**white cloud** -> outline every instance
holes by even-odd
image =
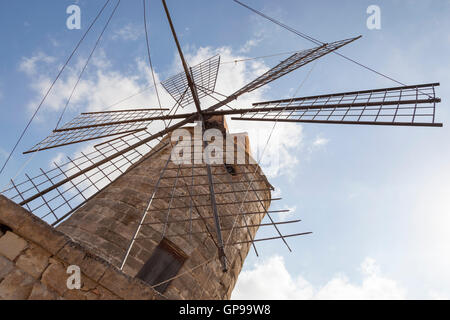
[[[277,213],[278,219],[276,220],[282,222],[290,220],[295,214],[297,210],[297,206],[292,206],[284,205],[281,210],[289,210],[289,212],[288,212]]]
[[[21,62],[19,66],[19,70],[31,76],[31,75],[35,75],[37,72],[37,66],[41,63],[49,64],[54,63],[56,59],[41,52],[40,52],[35,55],[29,58],[23,57]]]
[[[251,39],[246,42],[240,49],[239,52],[243,53],[247,53],[249,52],[261,42],[263,40],[260,38],[256,38],[258,39]]]
[[[118,39],[127,41],[129,40],[133,41],[137,40],[144,34],[144,30],[143,27],[129,23],[120,29],[117,30],[113,33],[112,38],[114,40],[118,40]]]
[[[300,300],[313,299],[326,300],[331,299],[335,300],[360,299],[368,300],[375,299],[406,299],[406,290],[400,286],[397,282],[382,275],[379,268],[374,260],[370,258],[365,259],[360,267],[360,271],[363,277],[361,283],[351,283],[349,279],[344,275],[336,275],[323,286],[315,286],[310,282],[301,276],[294,277],[286,270],[284,259],[279,256],[273,256],[267,260],[256,264],[252,269],[242,272],[239,277],[236,287],[232,295],[232,299],[273,299]]]
[[[316,147],[322,147],[326,146],[329,142],[329,140],[325,138],[321,137],[318,136],[313,142],[313,146]]]
[[[70,110],[83,111],[100,111],[122,99],[140,91],[145,86],[152,83],[151,74],[147,63],[143,59],[134,61],[128,69],[133,71],[126,74],[115,69],[104,52],[100,50],[96,53],[89,68],[89,72],[84,75],[83,79],[79,84],[70,104]],[[274,124],[253,122],[229,121],[230,132],[248,132],[250,139],[254,158],[261,161],[261,165],[267,176],[273,177],[285,174],[292,174],[299,161],[295,155],[303,141],[303,135],[302,126],[290,123],[277,126],[272,133]],[[261,62],[250,61],[245,63],[221,65],[216,87],[216,91],[225,95],[231,94],[268,70],[268,66]],[[51,78],[45,73],[38,73],[37,70],[45,70],[55,63],[55,59],[44,54],[40,53],[30,58],[23,58],[21,68],[31,79],[31,87],[38,94],[29,105],[30,111],[34,109],[51,84]],[[41,123],[48,113],[62,110],[77,80],[78,75],[84,63],[84,59],[79,59],[74,66],[68,68],[59,80],[48,97],[39,118]],[[222,61],[231,61],[246,57],[235,53],[228,47],[215,48],[207,47],[202,47],[194,50],[188,48],[186,56],[189,64],[193,66],[217,54],[221,55]],[[121,109],[157,106],[158,102],[154,90],[148,90],[143,93],[114,107],[114,109]],[[267,87],[242,96],[228,105],[241,108],[250,107],[253,102],[269,99],[265,94]],[[172,106],[174,102],[170,96],[161,88],[160,93],[163,106]],[[170,72],[164,72],[170,75],[180,71],[179,57],[175,56]],[[218,101],[208,97],[201,101],[204,109]],[[194,111],[194,107],[190,106],[181,111],[186,112]],[[160,82],[160,74],[155,74],[156,80]],[[266,147],[269,137],[270,141]]]
[[[1,158],[5,158],[6,159],[8,157],[9,153],[4,150],[5,149],[0,148],[0,156]]]
[[[54,168],[55,166],[56,168],[55,163],[58,165],[60,165],[67,161],[67,158],[64,157],[67,156],[63,153],[57,153],[50,161],[50,167]]]
[[[148,66],[142,61],[135,61],[132,65],[134,71],[130,74],[125,74],[113,68],[104,51],[99,50],[91,61],[89,72],[84,74],[83,78],[79,83],[71,100],[70,109],[80,111],[97,111],[104,110],[110,105],[142,90],[143,86],[147,87],[151,80]],[[42,111],[38,116],[41,121],[48,113],[62,110],[77,80],[85,59],[79,59],[74,66],[67,68],[47,98]],[[54,60],[42,54],[28,58],[24,58],[20,68],[31,78],[30,85],[36,96],[29,104],[29,109],[33,111],[50,86],[52,81],[48,73],[37,73],[37,69],[49,69]],[[142,94],[115,106],[115,109],[121,109],[156,106],[157,100],[154,90],[146,90]],[[163,104],[171,104],[169,96],[163,93]]]
[[[450,300],[450,295],[447,293],[446,293],[439,291],[434,290],[430,290],[428,296],[429,296],[431,300]]]

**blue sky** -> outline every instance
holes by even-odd
[[[295,215],[303,220],[300,225],[284,228],[286,232],[314,231],[313,235],[289,241],[295,252],[290,253],[277,241],[259,245],[261,258],[250,254],[236,296],[243,297],[270,290],[279,297],[296,298],[336,297],[358,295],[369,297],[431,298],[450,297],[450,238],[449,234],[450,154],[447,141],[450,136],[449,128],[405,128],[277,124],[275,141],[290,140],[268,152],[267,158],[281,153],[281,168],[271,176],[271,182],[281,190],[282,202],[273,206],[295,208]],[[438,94],[443,101],[438,110],[438,119],[446,125],[450,115],[447,106],[449,95],[450,1],[411,1],[290,1],[246,0],[248,4],[321,41],[333,41],[360,35],[364,37],[342,49],[342,53],[407,84],[439,82]],[[104,1],[19,1],[0,3],[1,70],[0,77],[0,162],[4,161],[46,88]],[[222,60],[266,55],[312,47],[310,43],[264,20],[230,1],[204,0],[181,1],[171,0],[168,4],[188,60],[193,64],[217,52],[222,53]],[[81,111],[104,108],[148,85],[150,80],[146,63],[146,51],[142,25],[142,1],[123,1],[98,49],[75,98],[64,118],[66,122]],[[334,55],[318,60],[298,95],[305,95],[393,86],[397,85]],[[0,180],[3,187],[28,158],[20,153],[46,135],[55,125],[73,79],[93,44],[96,37],[90,36],[61,79],[61,84],[49,98],[25,137]],[[160,2],[151,0],[150,4],[149,27],[153,60],[158,78],[165,79],[180,69],[173,41]],[[222,66],[218,86],[225,93],[232,93],[233,81],[245,81],[283,58],[275,57],[237,65]],[[258,99],[272,99],[290,97],[312,68],[308,65],[234,105],[247,104]],[[66,7],[78,3],[82,13],[82,30],[66,29]],[[366,8],[373,4],[381,6],[382,30],[368,30]],[[37,154],[25,171],[33,173],[48,164],[60,151]],[[156,106],[155,96],[150,92],[117,107]],[[280,274],[271,271],[272,276],[286,279],[286,286],[266,278],[272,267]],[[61,150],[69,154],[78,150],[79,145]],[[251,137],[256,135],[258,128],[248,127]],[[264,137],[251,145],[256,147],[265,141]],[[235,130],[246,129],[243,124],[235,124]],[[106,21],[104,16],[94,32]]]

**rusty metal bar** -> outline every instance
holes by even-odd
[[[258,212],[252,212],[244,213],[232,214],[220,215],[221,218],[228,217],[238,216],[257,215],[262,214],[266,214],[266,213],[266,211],[260,211]],[[188,218],[190,219],[186,219],[174,220],[168,222],[170,223],[181,223],[185,222],[201,220],[202,218]],[[287,210],[271,210],[273,211],[268,211],[267,212],[272,213],[287,213],[291,211]],[[158,221],[160,222],[152,222],[146,223],[143,225],[153,225],[162,224],[163,222]],[[202,219],[212,219],[215,217],[213,216],[202,217],[204,218]]]
[[[376,122],[366,121],[338,121],[316,120],[305,120],[283,119],[271,119],[263,118],[265,119],[260,118],[256,119],[257,118],[248,118],[242,117],[240,118],[231,118],[232,120],[249,121],[277,122],[302,123],[308,123],[329,124],[333,124],[356,125],[365,125],[388,126],[397,126],[434,127],[443,127],[443,123],[425,123],[395,122],[379,122],[381,121]]]
[[[94,165],[90,166],[75,174],[61,181],[53,186],[48,188],[33,196],[20,203],[20,205],[24,205],[24,204],[32,201],[44,194],[49,192],[56,188],[81,175],[115,158],[136,148],[147,143],[148,142],[160,137],[164,136],[165,134],[182,126],[190,121],[190,118],[180,122],[157,133],[150,136],[150,137],[143,139],[143,140],[132,145],[118,153],[112,155],[100,161]]]
[[[278,222],[270,223],[266,223],[258,224],[243,226],[235,226],[231,228],[221,228],[222,231],[227,231],[236,229],[247,228],[256,228],[268,226],[278,225],[291,224],[301,222],[301,220],[291,220],[289,221]],[[182,234],[170,234],[165,237],[182,237],[187,235],[190,233],[184,233]],[[196,232],[191,233],[193,234],[203,234],[208,232],[206,231],[198,231]],[[151,238],[153,237],[139,237],[138,240],[142,240]],[[251,242],[253,241],[248,241]]]
[[[249,243],[253,241],[254,242],[258,242],[265,241],[274,240],[278,239],[283,238],[295,237],[305,235],[312,234],[312,232],[303,232],[305,233],[301,233],[284,235],[281,238],[280,236],[276,237],[265,238],[259,239],[255,239],[251,241],[246,241],[238,242],[227,244],[227,246]]]
[[[223,203],[216,203],[217,206],[229,205],[238,204],[235,202],[227,202]],[[247,200],[243,202],[238,202],[241,203],[249,203],[260,202],[260,200]],[[174,207],[171,209],[185,209],[189,208],[189,206],[186,206],[182,207]],[[200,205],[196,205],[199,207],[208,207],[212,204],[202,204]],[[166,210],[169,208],[163,208],[159,209],[149,210],[150,211],[157,211]],[[273,198],[275,199],[270,199],[273,201],[281,200],[281,198]]]

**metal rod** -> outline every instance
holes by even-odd
[[[87,112],[81,113],[82,115],[97,114],[113,113],[124,112],[143,111],[169,111],[169,109],[167,108],[160,109],[158,108],[144,108],[142,109],[129,109],[115,110],[107,111],[91,112]]]
[[[268,212],[268,208],[266,208],[266,207],[263,200],[262,201],[257,192],[254,192],[254,193],[256,197],[259,201],[262,207],[266,212],[266,214],[269,218],[272,223],[274,223],[274,221],[271,216]],[[290,252],[292,252],[291,248],[290,247],[280,231],[277,226],[277,225],[274,224],[274,227],[281,238]],[[254,191],[255,189],[252,183],[251,181],[249,187]],[[276,199],[271,199],[271,201],[275,200]]]
[[[227,244],[228,245],[233,245],[249,243],[253,241],[254,242],[266,241],[270,240],[274,240],[282,238],[286,238],[300,236],[305,235],[312,234],[312,232],[307,232],[303,233],[299,233],[295,234],[283,235],[281,238],[280,236],[276,237],[265,238],[259,239],[255,239],[251,241],[246,241],[238,242]]]
[[[238,190],[234,191],[230,191],[220,192],[216,192],[216,195],[225,194],[227,194],[239,192],[245,192],[245,190]],[[199,197],[204,196],[209,196],[209,193],[205,193],[201,194],[194,194],[191,196],[195,196]],[[177,195],[174,197],[179,198],[189,197],[189,195]],[[272,190],[269,188],[265,188],[267,189],[258,189],[254,191],[268,191]],[[165,196],[167,197],[159,197],[154,199],[165,199],[172,198],[169,196]]]
[[[433,127],[443,127],[443,123],[421,123],[399,122],[385,122],[355,121],[337,121],[315,120],[305,120],[283,119],[276,119],[258,118],[260,119],[252,118],[247,118],[243,117],[239,118],[234,118],[233,116],[232,120],[249,121],[265,121],[263,122],[270,121],[284,122],[303,123],[308,123],[329,124],[333,124],[356,125],[365,125],[388,126],[402,126]]]
[[[231,205],[237,204],[240,203],[251,203],[260,202],[260,200],[247,200],[243,202],[230,202],[220,203],[216,203],[216,206]],[[189,208],[189,206],[186,206],[182,207],[174,207],[171,209],[184,209]],[[160,211],[169,209],[167,208],[162,208],[160,209],[154,209],[149,211]],[[200,207],[206,207],[212,205],[210,204],[203,204],[199,205],[196,206]],[[273,198],[275,199],[271,199],[271,201],[281,200],[281,198]]]
[[[407,86],[395,87],[384,88],[378,89],[373,89],[357,91],[337,93],[320,95],[312,96],[302,97],[291,99],[286,99],[276,100],[261,102],[254,103],[251,105],[255,106],[259,105],[278,104],[285,103],[294,102],[302,100],[307,100],[319,98],[334,97],[343,95],[364,94],[373,92],[374,93],[388,91],[392,91],[412,89],[418,88],[431,87],[440,86],[440,83],[433,83],[429,84],[425,84]]]
[[[140,222],[132,238],[120,268],[120,270],[123,270],[129,255],[133,246],[135,242],[136,238],[140,231],[151,206],[154,198],[158,189],[161,179],[171,159],[171,154],[169,154],[169,156],[162,170],[151,197],[148,203]]]
[[[165,135],[165,134],[178,128],[189,122],[192,119],[186,119],[178,123],[146,138],[141,141],[134,144],[125,149],[118,153],[112,155],[100,161],[94,165],[92,165],[73,175],[65,179],[51,187],[50,187],[31,197],[20,203],[20,205],[30,202],[34,200],[42,195],[47,193],[77,177],[111,160],[142,145],[157,138]]]
[[[262,214],[266,214],[266,213],[266,211],[260,211],[258,212],[254,212],[242,213],[234,214],[220,215],[221,218],[228,217],[238,216],[255,215]],[[212,219],[215,217],[213,216],[206,216],[208,217],[198,218],[194,218],[175,220],[169,221],[169,223],[180,223],[205,219]],[[273,211],[268,211],[267,212],[272,213],[287,213],[291,211],[289,210],[275,210]],[[164,223],[160,221],[159,221],[157,222],[152,222],[146,223],[143,225],[155,225]]]
[[[249,226],[246,219],[248,217],[246,216],[242,216],[243,220],[245,224],[247,233],[251,240],[253,240],[254,236],[253,237],[250,231]],[[233,189],[236,202],[239,203],[239,202],[236,189],[234,184],[231,184],[232,189]],[[254,250],[257,257],[259,257],[259,254],[255,244],[252,241],[252,246]],[[228,182],[232,182],[232,178],[231,175],[228,175]],[[242,212],[242,205],[237,207],[239,207],[239,212]],[[235,224],[237,221],[237,217],[236,217],[233,227],[234,229]]]
[[[209,189],[211,194],[210,198],[211,200],[211,204],[213,211],[214,219],[218,238],[219,252],[219,257],[222,264],[222,268],[223,272],[227,272],[226,256],[224,250],[224,245],[222,237],[220,222],[216,202],[215,193],[211,168],[209,164],[206,164],[206,168],[208,176]],[[209,157],[206,153],[207,161],[209,163]],[[207,144],[205,140],[205,149]]]
[[[288,221],[270,223],[259,224],[247,225],[235,226],[230,228],[230,227],[221,229],[222,231],[226,231],[243,228],[256,228],[268,226],[278,225],[291,224],[301,222],[301,220],[292,220]],[[185,236],[190,234],[188,233],[185,233],[181,234],[170,234],[166,236],[168,237],[180,237]],[[196,232],[191,233],[193,234],[203,234],[208,232],[206,231],[198,231]],[[142,240],[152,238],[150,237],[140,237],[136,239],[138,240]],[[251,240],[248,242],[252,242]]]
[[[101,191],[102,190],[99,190],[87,199],[86,199],[82,193],[81,194],[85,201],[77,206],[67,213],[60,218],[52,224],[50,226],[54,226],[58,224],[63,220],[69,216],[79,208],[84,205],[84,203],[88,201],[98,195]],[[128,168],[128,172],[137,166],[142,161],[146,160],[165,148],[168,144],[166,144],[162,146],[162,147],[155,151],[150,153],[146,156],[145,156],[134,164]],[[116,178],[118,178],[124,174],[123,172],[121,175]],[[100,178],[97,182],[101,180]]]
[[[178,181],[179,178],[180,166],[179,169],[177,172],[177,176],[174,184],[172,189],[171,196],[167,213],[166,218],[164,225],[163,233],[162,234],[162,238],[164,238],[166,232],[170,214],[174,197],[174,195]]]
[[[242,114],[259,112],[278,111],[304,110],[327,109],[338,108],[361,107],[380,106],[395,105],[422,104],[438,102],[438,104],[442,100],[438,98],[432,98],[434,99],[407,100],[399,101],[401,100],[396,100],[381,102],[370,102],[352,103],[332,104],[328,104],[305,106],[293,106],[291,105],[279,107],[262,107],[260,108],[224,110],[209,112],[205,111],[204,116],[225,115]]]
[[[183,68],[185,72],[188,83],[189,88],[190,88],[195,105],[198,113],[201,114],[201,109],[199,100],[193,79],[192,78],[188,67],[186,62],[179,42],[169,11],[165,0],[162,0],[162,1],[167,18],[176,44],[180,58],[182,62]]]

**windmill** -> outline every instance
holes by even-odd
[[[356,37],[329,43],[315,41],[316,47],[295,53],[240,89],[207,107],[202,104],[204,97],[213,97],[220,66],[220,56],[214,56],[191,68],[185,60],[166,2],[162,1],[184,71],[162,82],[163,87],[176,102],[172,108],[133,109],[83,113],[66,124],[56,129],[46,138],[24,153],[32,153],[88,141],[109,138],[96,145],[92,151],[80,155],[52,168],[19,182],[11,180],[10,186],[3,193],[31,212],[83,243],[124,271],[145,281],[164,295],[170,284],[206,268],[204,283],[214,278],[220,279],[223,288],[215,290],[217,297],[229,297],[250,246],[258,253],[256,245],[259,241],[281,239],[290,250],[287,239],[311,233],[283,234],[278,226],[300,222],[299,220],[275,221],[271,214],[284,213],[288,210],[269,210],[270,202],[280,200],[271,198],[272,187],[256,162],[251,159],[247,141],[239,145],[235,140],[223,150],[226,157],[231,151],[231,159],[235,161],[235,150],[242,149],[248,159],[241,165],[228,160],[218,164],[207,161],[180,163],[173,160],[173,151],[183,140],[172,141],[172,133],[195,122],[199,130],[215,129],[227,136],[227,129],[223,118],[230,115],[232,121],[246,121],[389,126],[413,126],[442,127],[441,123],[435,122],[436,104],[441,102],[434,92],[439,83],[411,85],[257,102],[249,108],[231,108],[229,103],[331,53],[340,55],[337,50],[360,39]],[[208,158],[210,142],[201,137],[193,141],[191,158],[200,153]],[[259,227],[271,227],[276,232],[272,238],[254,238]],[[195,112],[178,111],[190,105],[195,105]],[[203,298],[203,290],[201,294],[189,292],[186,297]],[[154,133],[155,125],[165,128]],[[286,27],[272,18],[264,16],[273,22]],[[188,289],[190,283],[178,285]],[[136,189],[145,190],[141,192],[127,191]],[[239,2],[235,1],[255,12],[260,13]],[[216,297],[213,293],[206,297]],[[197,250],[200,243],[203,249]]]

